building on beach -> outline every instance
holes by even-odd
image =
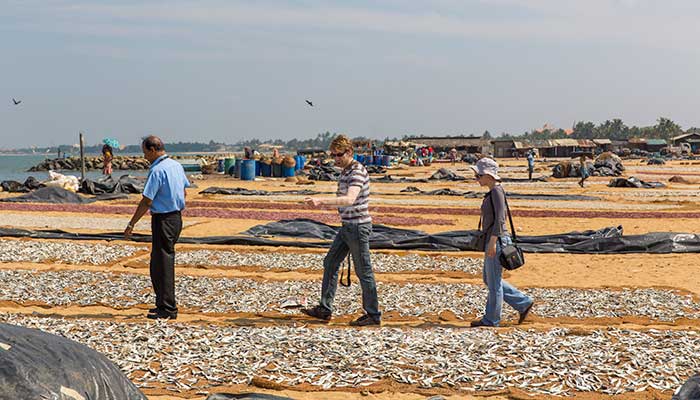
[[[483,139],[478,136],[446,136],[442,137],[411,137],[407,138],[408,141],[413,142],[420,143],[424,146],[433,148],[435,152],[443,151],[448,152],[453,148],[462,153],[478,153],[487,154],[492,152],[491,141],[487,139]]]

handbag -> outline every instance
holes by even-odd
[[[516,233],[512,219],[511,213],[508,205],[506,196],[504,194],[504,198],[512,234],[512,244],[502,247],[499,261],[504,268],[508,270],[514,270],[524,265],[525,261],[524,255],[521,248],[517,244],[517,240]]]

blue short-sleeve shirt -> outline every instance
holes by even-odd
[[[150,167],[146,183],[143,192],[143,196],[153,200],[149,210],[153,214],[167,213],[185,209],[185,198],[184,191],[190,184],[185,174],[184,169],[180,163],[164,155],[155,160]]]

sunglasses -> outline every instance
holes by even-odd
[[[475,174],[475,178],[478,179],[482,178],[484,175],[482,174]]]
[[[330,153],[330,154],[332,157],[337,158],[344,156],[347,152],[346,150],[346,152],[336,153]]]

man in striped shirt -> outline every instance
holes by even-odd
[[[316,207],[321,206],[332,206],[338,208],[342,221],[342,225],[331,246],[324,260],[324,272],[320,304],[312,308],[301,310],[307,315],[327,321],[331,318],[333,301],[337,287],[338,273],[341,264],[348,254],[352,255],[356,273],[361,286],[363,307],[366,314],[349,324],[353,326],[379,325],[381,320],[376,285],[370,259],[369,240],[372,230],[372,220],[368,210],[369,194],[369,175],[364,166],[354,159],[352,142],[342,134],[333,140],[330,146],[330,151],[336,166],[343,169],[338,182],[337,197],[319,198],[306,198],[305,202]]]

